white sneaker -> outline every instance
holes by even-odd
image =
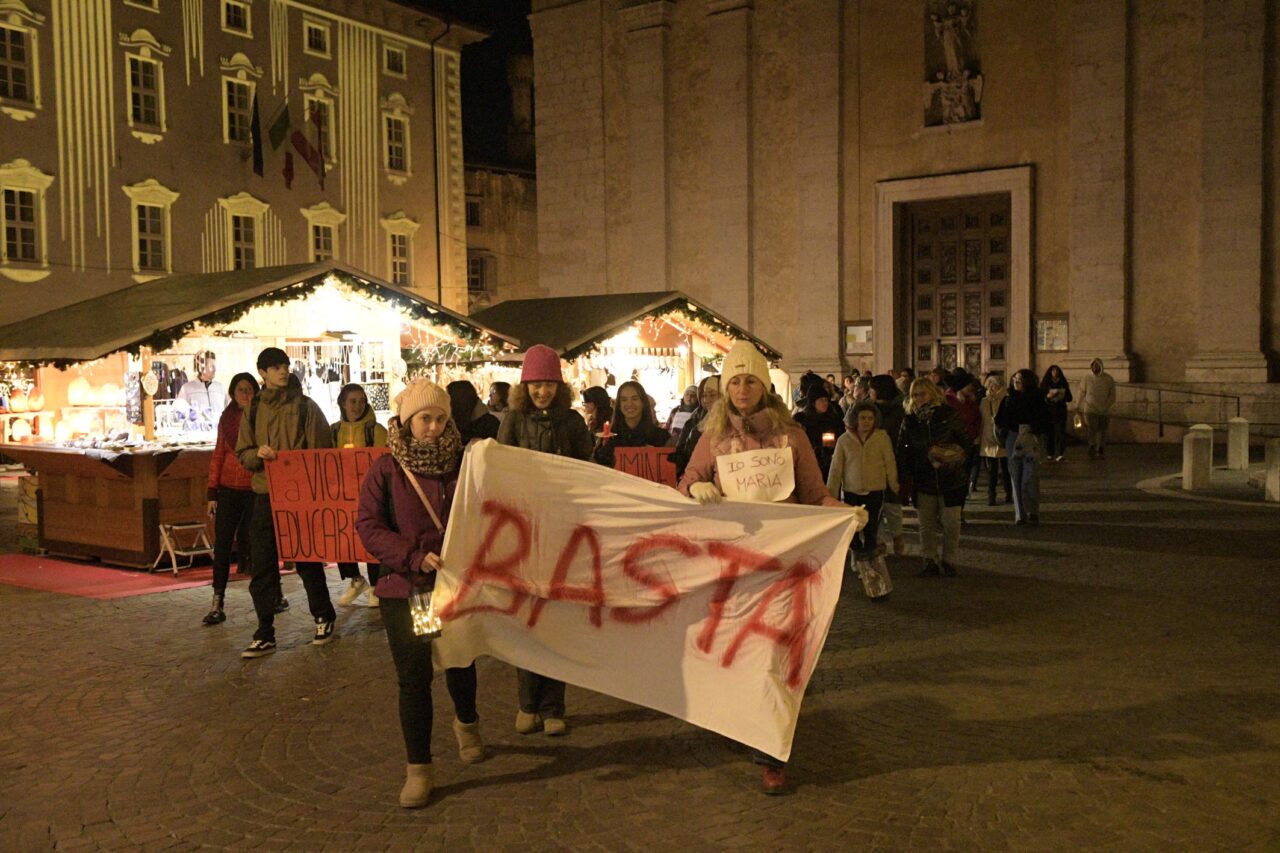
[[[380,601],[373,589],[370,589],[367,595],[367,606],[373,608],[379,607]]]
[[[349,606],[362,594],[369,588],[368,582],[363,578],[356,578],[349,581],[349,586],[341,595],[338,600],[339,605],[344,606]]]

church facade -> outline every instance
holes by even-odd
[[[952,367],[1003,373],[1057,364],[1077,376],[1097,357],[1118,380],[1268,388],[1280,343],[1280,229],[1277,16],[1265,0],[534,0],[532,18],[537,97],[539,286],[552,295],[681,289],[781,348],[788,371]]]

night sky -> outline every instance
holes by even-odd
[[[505,151],[506,129],[511,117],[510,94],[506,78],[507,56],[532,53],[532,38],[527,18],[530,11],[530,0],[429,0],[421,3],[413,2],[405,4],[442,12],[490,31],[490,38],[465,48],[462,57],[462,98],[465,158],[467,162],[533,167],[533,163],[511,163]]]

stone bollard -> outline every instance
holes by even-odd
[[[1209,484],[1212,464],[1212,442],[1209,434],[1193,428],[1184,436],[1183,447],[1182,489],[1188,491],[1195,491],[1207,488]]]
[[[1227,464],[1228,470],[1247,470],[1249,466],[1249,422],[1241,417],[1234,417],[1228,420]]]
[[[1265,501],[1270,502],[1280,502],[1280,438],[1273,438],[1268,440],[1265,446]]]

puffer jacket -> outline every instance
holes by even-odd
[[[730,413],[731,432],[714,440],[703,431],[677,488],[683,494],[689,497],[691,485],[700,482],[711,482],[723,491],[719,481],[716,459],[720,456],[756,449],[791,447],[793,456],[795,489],[785,502],[821,506],[844,507],[843,503],[829,495],[811,445],[803,428],[793,422],[787,425],[781,433],[774,433],[767,411],[760,411],[748,417],[750,430],[744,430],[744,418]]]
[[[914,492],[944,496],[946,506],[959,505],[968,489],[968,477],[963,462],[935,468],[928,457],[929,448],[938,445],[958,445],[963,448],[971,446],[968,432],[954,409],[942,402],[924,412],[907,413],[903,420],[895,450],[899,471],[899,480]]]
[[[532,409],[524,411],[509,411],[503,419],[496,439],[501,444],[585,460],[590,460],[594,447],[594,442],[581,415],[574,411],[557,409],[545,410]]]
[[[331,425],[333,447],[339,448],[348,447],[387,447],[387,429],[377,422],[373,408],[367,405],[362,416],[354,421],[343,419]]]
[[[623,419],[619,417],[617,429],[607,442],[602,440],[595,450],[593,457],[595,462],[612,468],[615,464],[615,456],[614,449],[618,447],[665,447],[671,438],[667,430],[655,424],[648,426],[641,424],[634,429],[629,428]]]
[[[264,461],[256,455],[258,448],[265,445],[277,450],[318,449],[332,448],[332,437],[325,414],[314,401],[304,395],[299,387],[292,383],[284,388],[269,388],[261,391],[255,401],[243,414],[235,452],[241,464],[252,473],[252,488],[255,493],[268,494],[268,488]]]
[[[242,466],[235,452],[243,414],[239,406],[233,401],[225,408],[220,417],[217,432],[217,438],[211,461],[207,489],[208,500],[216,500],[218,487],[246,491],[252,490],[252,474]]]
[[[442,475],[408,474],[390,453],[377,458],[364,477],[360,490],[356,529],[366,549],[381,562],[381,571],[375,590],[377,597],[406,599],[414,589],[433,589],[436,572],[421,572],[422,561],[428,553],[440,554],[444,536],[423,506],[407,477],[414,476],[443,525],[447,526],[457,484],[458,468]]]

